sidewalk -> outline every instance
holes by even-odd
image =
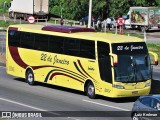
[[[147,38],[146,42],[149,43],[160,43],[160,38],[152,37],[147,37]]]

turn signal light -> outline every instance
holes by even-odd
[[[155,65],[158,65],[158,61],[159,60],[155,61]]]
[[[119,64],[116,62],[114,62],[113,65],[116,66]]]

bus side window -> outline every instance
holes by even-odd
[[[109,44],[104,42],[99,42],[99,41],[97,42],[98,58],[99,67],[100,75],[101,79],[109,83],[112,83],[112,76],[111,65],[111,61],[109,53],[110,53],[110,49]]]
[[[22,48],[33,49],[34,41],[34,34],[33,33],[21,32],[21,46]]]
[[[9,46],[20,47],[20,32],[18,31],[10,30],[8,33],[8,42]]]
[[[79,44],[79,40],[75,38],[65,38],[64,45],[64,53],[68,55],[75,56],[79,56],[79,50],[80,52]]]
[[[51,52],[61,54],[65,53],[63,51],[64,48],[63,45],[64,38],[63,37],[55,36],[50,36],[49,39],[49,47],[48,51]]]
[[[35,34],[35,40],[34,49],[37,50],[44,51],[48,51],[48,36],[47,35],[39,34]]]
[[[95,41],[84,40],[80,40],[80,56],[85,58],[94,59],[95,59]]]

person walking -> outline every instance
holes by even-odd
[[[60,24],[63,25],[64,23],[64,19],[62,17],[60,20]]]
[[[110,30],[111,26],[111,18],[108,17],[106,21],[108,30]]]
[[[99,17],[97,23],[97,27],[98,31],[101,31],[102,27],[101,25],[101,21]]]

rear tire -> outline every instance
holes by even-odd
[[[92,82],[89,82],[86,87],[86,93],[88,97],[92,99],[96,98],[95,89],[95,88]]]
[[[30,85],[34,85],[35,83],[33,71],[30,69],[28,71],[27,69],[26,76],[26,82]]]

